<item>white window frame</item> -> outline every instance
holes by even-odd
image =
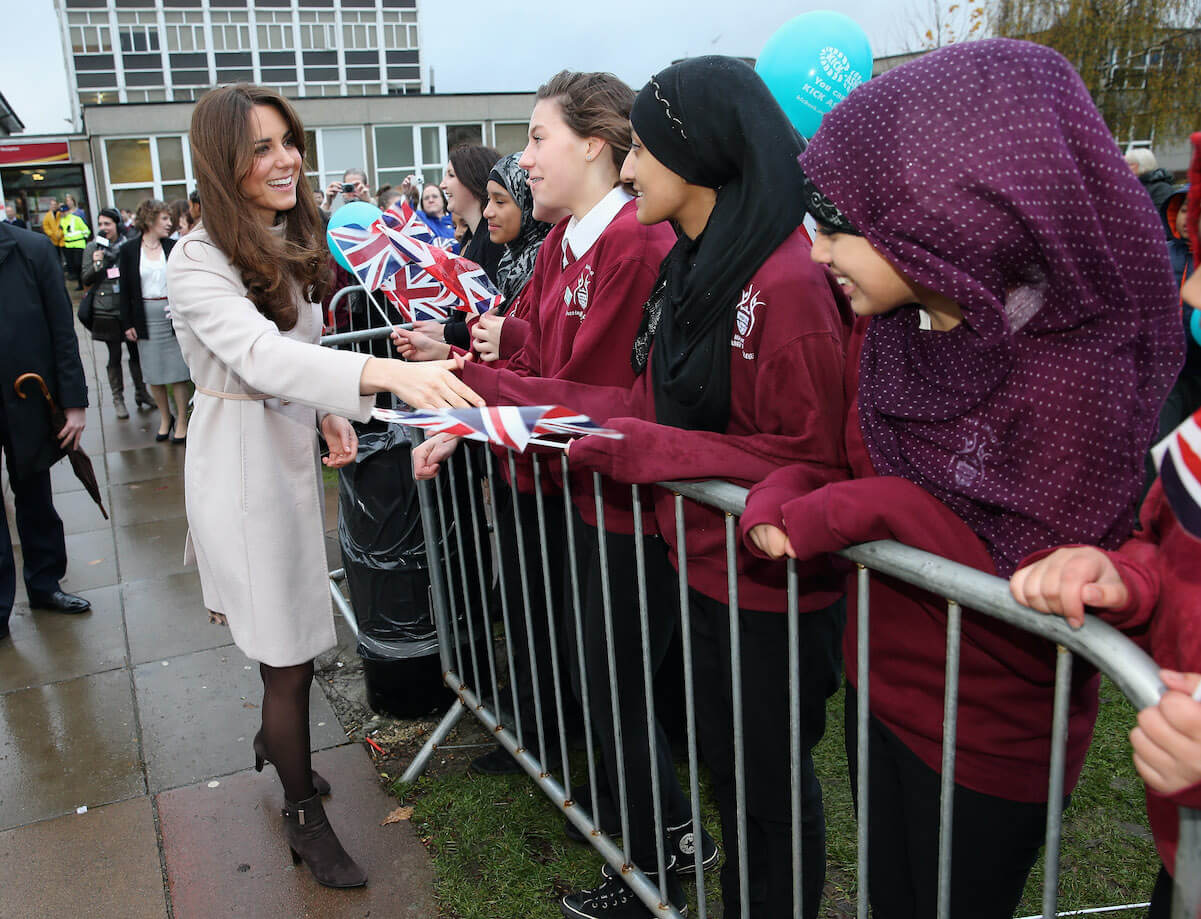
[[[195,187],[187,133],[174,133],[168,132],[153,134],[128,134],[105,136],[102,140],[106,186],[106,196],[109,207],[116,207],[114,192],[129,189],[145,188],[149,184],[153,189],[153,197],[163,200],[163,186],[167,184],[174,185],[183,184],[190,189]],[[111,178],[108,145],[110,141],[147,139],[149,143],[153,179],[150,183],[142,182],[114,183]],[[161,138],[177,138],[181,140],[184,168],[184,179],[163,179],[159,162],[157,141]]]

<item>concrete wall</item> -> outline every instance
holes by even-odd
[[[532,93],[468,94],[310,98],[290,100],[307,128],[433,122],[528,121],[536,97]],[[148,103],[118,105],[86,106],[84,110],[85,129],[91,137],[155,133],[187,133],[190,122],[193,103]]]

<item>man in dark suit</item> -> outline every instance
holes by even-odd
[[[59,582],[66,572],[67,558],[63,525],[52,504],[50,466],[61,457],[61,449],[77,445],[84,429],[87,389],[63,273],[53,245],[43,236],[0,222],[0,448],[6,459],[24,562],[24,577],[31,608],[67,613],[83,613],[90,608],[89,600],[61,591]],[[15,595],[16,572],[7,519],[0,513],[0,641],[9,635],[8,623]],[[66,425],[52,436],[46,403],[33,385],[27,399],[19,399],[12,383],[27,371],[41,375],[66,417]]]
[[[2,222],[8,223],[22,229],[27,229],[26,221],[18,216],[14,205],[10,204],[5,204],[5,214]]]

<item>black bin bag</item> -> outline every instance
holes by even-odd
[[[359,625],[358,653],[363,662],[368,703],[377,714],[406,718],[420,717],[448,703],[451,697],[442,680],[437,637],[432,611],[429,573],[417,484],[412,475],[410,442],[403,427],[375,422],[355,426],[360,443],[356,462],[339,470],[339,540],[350,601]],[[440,549],[450,557],[452,572],[459,573],[457,545],[452,524],[449,545]],[[458,614],[462,620],[461,584],[453,583],[449,587],[456,594]],[[450,500],[446,498],[447,519],[452,519]],[[467,483],[457,482],[461,494]],[[460,504],[469,513],[470,503]]]

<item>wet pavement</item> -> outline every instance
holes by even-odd
[[[316,768],[335,786],[326,808],[343,841],[369,871],[367,889],[335,892],[318,886],[303,866],[293,867],[282,832],[282,794],[272,768],[254,773],[250,742],[259,725],[260,682],[256,666],[232,644],[228,629],[208,623],[195,567],[183,565],[184,521],[182,474],[185,447],[154,442],[156,412],[134,410],[128,384],[129,421],[116,420],[104,368],[106,352],[79,329],[90,400],[83,443],[94,464],[110,520],[106,522],[63,462],[52,470],[56,506],[67,533],[69,568],[61,587],[92,600],[91,613],[75,617],[30,610],[21,585],[10,623],[12,636],[0,646],[0,919],[47,917],[268,917],[435,916],[429,858],[409,822],[380,825],[396,802],[384,792],[374,765],[361,745],[350,743],[318,679],[313,689],[311,729]],[[341,655],[353,654],[353,640],[340,622]],[[4,500],[14,541],[10,490],[4,481]]]

